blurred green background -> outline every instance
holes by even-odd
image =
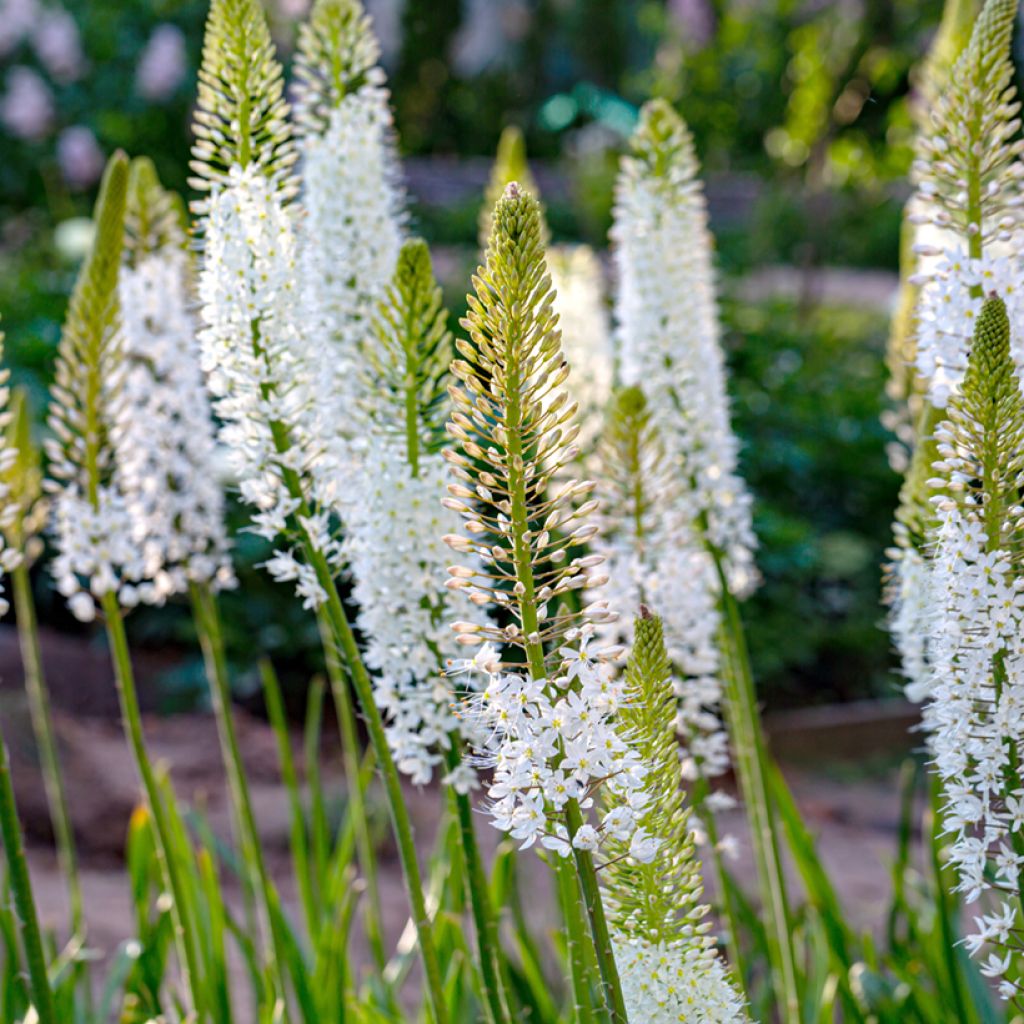
[[[617,161],[643,99],[654,94],[670,97],[693,128],[704,168],[718,251],[736,427],[744,441],[744,471],[755,494],[764,586],[746,607],[754,658],[766,701],[775,707],[894,694],[897,688],[879,602],[880,570],[899,479],[886,460],[891,438],[883,427],[887,301],[894,279],[840,268],[895,270],[912,135],[913,72],[942,14],[940,0],[429,0],[377,0],[368,4],[381,37],[412,200],[412,223],[436,247],[450,247],[462,267],[475,244],[477,215],[490,156],[506,123],[523,127],[556,238],[605,247]],[[41,417],[63,310],[83,244],[83,221],[105,155],[115,147],[152,156],[165,182],[186,191],[189,119],[206,5],[190,0],[1,1],[0,10],[0,305],[14,381],[29,388]],[[234,653],[243,681],[253,648],[268,650],[293,680],[305,679],[319,647],[308,617],[252,567],[265,553],[251,536],[238,535],[243,590],[227,599]],[[136,643],[190,649],[188,618],[163,609],[133,615]],[[205,690],[197,658],[184,652],[179,667],[166,675],[163,703],[186,706]],[[304,0],[275,0],[269,5],[282,54],[289,55]],[[43,618],[58,629],[75,629],[42,577],[36,581]],[[783,284],[756,284],[764,267],[792,267]],[[445,282],[455,308],[465,281]]]

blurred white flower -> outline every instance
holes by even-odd
[[[40,61],[50,76],[59,83],[68,83],[79,79],[86,68],[86,61],[82,49],[78,27],[72,15],[61,7],[45,8],[32,30],[32,45]]]
[[[54,235],[54,243],[58,253],[65,262],[77,265],[85,256],[92,244],[95,233],[95,225],[91,217],[78,217],[68,218],[57,225]]]
[[[90,129],[84,126],[72,126],[61,132],[57,142],[57,156],[63,177],[70,187],[77,189],[86,189],[98,181],[104,166],[104,156],[95,137]]]
[[[0,0],[0,57],[8,55],[29,33],[39,17],[39,8],[37,0]]]
[[[181,29],[171,24],[165,23],[155,27],[140,57],[136,72],[136,89],[141,96],[150,100],[160,102],[167,100],[177,89],[187,74],[186,40]]]
[[[6,77],[6,89],[0,101],[0,121],[13,136],[30,141],[38,141],[46,137],[51,129],[54,113],[54,104],[51,90],[43,78],[31,68],[19,64],[9,70]]]

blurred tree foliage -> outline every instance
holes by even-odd
[[[743,444],[742,468],[755,498],[755,526],[760,545],[758,560],[765,582],[743,608],[758,683],[774,706],[896,694],[895,677],[879,600],[880,565],[891,538],[891,517],[899,483],[884,454],[890,436],[881,424],[886,373],[883,363],[887,318],[874,311],[821,307],[802,317],[790,301],[756,304],[725,302],[723,316],[732,373],[733,421]]]

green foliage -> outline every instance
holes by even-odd
[[[225,182],[232,167],[247,168],[252,164],[288,194],[296,188],[290,173],[296,157],[284,94],[283,70],[278,62],[266,18],[259,0],[212,0],[207,21],[193,129],[195,138],[190,166],[195,173],[189,184],[201,193]]]
[[[54,372],[53,397],[48,423],[56,439],[49,449],[52,475],[61,480],[74,481],[92,501],[104,475],[112,469],[107,411],[111,390],[117,386],[121,345],[117,335],[118,307],[117,283],[122,253],[129,164],[124,154],[118,152],[108,162],[95,209],[96,234],[89,254],[80,271],[68,306]]]
[[[883,359],[886,317],[866,310],[821,307],[801,317],[793,304],[782,300],[757,304],[725,301],[722,312],[731,373],[734,427],[742,442],[741,468],[755,499],[755,531],[759,541],[758,562],[765,584],[743,606],[758,688],[771,707],[894,694],[888,639],[880,626],[878,570],[891,539],[891,515],[900,482],[883,455],[891,437],[881,423],[886,375]],[[821,399],[828,395],[828,411],[823,415]]]
[[[452,352],[452,337],[448,327],[448,314],[443,304],[441,290],[434,277],[429,249],[422,239],[409,239],[401,247],[394,275],[378,307],[372,339],[365,345],[365,355],[373,376],[371,387],[375,397],[373,410],[381,427],[387,431],[400,431],[412,461],[420,443],[433,452],[443,443],[445,421],[448,415],[447,374]]]
[[[300,26],[295,71],[298,84],[297,103],[298,121],[303,130],[317,133],[325,129],[332,109],[336,108],[346,96],[360,88],[368,79],[368,74],[379,59],[379,46],[370,21],[359,0],[316,0],[308,20]]]
[[[707,908],[700,905],[702,883],[685,796],[675,725],[677,702],[660,619],[645,608],[634,622],[633,644],[625,676],[629,698],[620,715],[621,726],[648,770],[644,786],[654,797],[638,823],[649,835],[660,837],[661,847],[653,862],[645,864],[632,860],[622,842],[608,841],[609,861],[603,878],[612,902],[611,918],[617,932],[658,945],[691,940]]]

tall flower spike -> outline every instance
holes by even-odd
[[[1000,981],[1000,994],[1021,1004],[1019,929],[1024,925],[1020,904],[1020,872],[1024,859],[1013,836],[1019,828],[1022,780],[1019,767],[1024,751],[1024,725],[1019,708],[1024,687],[1024,601],[1021,596],[1021,554],[1024,537],[1024,512],[1019,503],[1024,480],[1024,402],[1010,352],[1010,326],[1003,300],[993,297],[984,302],[961,392],[950,402],[949,417],[938,430],[937,482],[942,487],[931,588],[935,609],[929,654],[934,677],[926,715],[936,766],[946,795],[945,822],[954,839],[949,854],[968,904],[984,896],[984,906],[966,943],[972,953],[989,952],[981,972]]]
[[[363,359],[368,369],[367,407],[375,428],[398,436],[414,473],[418,471],[420,452],[438,453],[443,444],[448,410],[447,375],[452,356],[452,336],[448,328],[448,313],[443,304],[441,289],[434,277],[429,248],[422,239],[411,239],[402,245],[393,277],[376,311],[373,334],[363,343]]]
[[[1010,48],[1018,0],[988,0],[975,25],[968,45],[935,98],[930,120],[932,132],[921,137],[913,169],[918,187],[934,204],[929,220],[937,227],[954,229],[959,234],[976,237],[983,243],[1001,237],[1008,241],[1007,232],[1017,224],[1021,192],[1019,171],[1015,169],[1022,145],[1015,138],[1020,128]]]
[[[642,391],[635,386],[618,390],[607,414],[604,438],[598,454],[601,472],[602,531],[593,548],[605,557],[608,583],[589,597],[605,599],[613,608],[639,608],[642,603],[660,608],[669,658],[677,674],[677,729],[683,740],[683,769],[688,780],[715,778],[729,769],[728,740],[721,721],[720,654],[718,644],[720,621],[716,598],[717,578],[713,560],[693,526],[680,515],[681,486],[665,453]],[[632,623],[620,620],[602,628],[610,642],[629,642]]]
[[[292,170],[297,156],[288,123],[288,106],[283,95],[284,81],[263,10],[255,0],[212,0],[206,27],[193,128],[195,139],[190,166],[195,173],[188,183],[200,193],[228,185],[234,168],[253,168],[277,186],[286,198],[296,190]],[[196,212],[206,212],[206,203],[197,203]]]
[[[600,427],[604,407],[610,396],[613,377],[613,359],[608,308],[605,300],[603,272],[599,258],[587,245],[564,245],[547,249],[547,260],[554,296],[554,307],[561,329],[563,354],[573,370],[570,380],[571,396],[579,406],[578,416],[580,424],[579,449],[584,460],[591,455]],[[529,168],[524,138],[518,126],[508,126],[502,132],[479,220],[480,250],[486,249],[492,225],[493,209],[508,184],[513,181],[540,200]],[[549,235],[541,203],[541,238],[547,246]]]
[[[616,191],[615,220],[612,232],[620,285],[615,306],[617,338],[623,383],[642,385],[668,457],[686,484],[683,495],[685,519],[704,530],[707,540],[721,554],[732,591],[743,594],[756,584],[749,494],[737,471],[738,445],[730,424],[712,268],[711,242],[692,138],[683,121],[665,101],[656,100],[645,104],[632,144],[632,155],[624,158]]]
[[[915,344],[916,369],[933,405],[943,409],[962,381],[974,327],[985,294],[996,290],[1005,300],[1012,323],[1024,318],[1024,301],[1019,241],[1024,173],[1019,112],[1010,47],[1018,0],[988,0],[975,24],[969,41],[935,98],[928,128],[919,139],[912,175],[918,188],[908,218],[918,229],[914,247],[920,263],[912,282],[922,286]],[[1022,353],[1014,340],[1014,353],[1019,365]]]
[[[909,699],[923,701],[934,678],[929,670],[930,598],[928,594],[931,554],[924,546],[933,516],[931,466],[935,458],[934,432],[963,378],[974,328],[986,291],[997,291],[1006,302],[1011,320],[1018,324],[1024,311],[1024,271],[1013,234],[1019,222],[1021,164],[1019,142],[1012,141],[1019,128],[1009,46],[1016,1],[991,0],[971,27],[976,2],[948,0],[940,30],[923,72],[918,158],[912,171],[918,187],[907,208],[902,266],[904,273],[900,307],[893,324],[890,353],[893,377],[889,391],[909,404],[892,417],[901,438],[912,448],[894,529],[894,546],[888,553],[886,596],[890,607],[889,626],[900,657]]]
[[[134,538],[128,510],[117,483],[113,433],[124,403],[124,363],[117,286],[122,252],[128,177],[128,160],[120,151],[108,161],[95,210],[96,232],[92,247],[81,269],[70,300],[59,345],[48,421],[52,435],[46,442],[52,479],[46,484],[55,494],[55,529],[58,552],[51,570],[74,615],[86,621],[95,617],[95,600],[113,590],[124,605],[159,598],[158,589],[146,581],[146,566]]]
[[[344,439],[357,435],[361,347],[372,334],[372,319],[394,271],[403,234],[405,198],[393,136],[393,124],[384,72],[376,63],[380,48],[359,0],[317,0],[300,33],[296,67],[299,84],[295,114],[299,131],[306,216],[301,245],[302,274],[307,312],[333,348],[322,385],[326,390],[325,402],[333,403]],[[345,445],[342,456],[353,455]]]
[[[41,537],[49,515],[49,502],[43,492],[44,478],[40,451],[32,435],[32,418],[27,397],[24,391],[15,388],[11,397],[9,418],[4,431],[6,450],[14,453],[0,475],[0,492],[4,493],[4,510],[0,517],[0,531],[7,547],[16,552],[19,560],[31,563],[42,553],[43,545]]]
[[[216,472],[218,460],[208,396],[199,363],[196,321],[192,312],[192,265],[185,248],[183,210],[173,195],[162,188],[151,161],[141,158],[132,162],[126,216],[126,248],[119,286],[125,368],[124,395],[115,429],[119,482],[150,577],[159,576],[168,592],[183,592],[191,581],[221,586],[233,583],[224,523],[224,496]]]
[[[22,506],[17,495],[12,492],[11,482],[18,474],[19,451],[11,444],[17,437],[17,431],[10,428],[17,424],[10,403],[11,393],[9,383],[10,371],[4,367],[0,372],[0,534],[0,574],[8,573],[19,565],[24,557],[21,544],[11,544],[11,530],[21,530],[16,521],[22,510]],[[10,604],[3,595],[2,579],[0,575],[0,615],[6,614]],[[0,330],[0,362],[3,356],[4,333]]]
[[[470,728],[470,719],[452,714],[453,696],[442,675],[443,664],[458,652],[449,621],[472,610],[458,591],[447,590],[443,584],[449,557],[443,536],[458,527],[458,514],[440,505],[438,495],[443,494],[447,469],[440,453],[443,425],[449,409],[446,386],[452,339],[426,244],[417,238],[402,245],[394,278],[378,310],[374,339],[364,347],[371,380],[367,389],[368,421],[374,464],[346,516],[345,550],[354,580],[353,595],[361,608],[356,622],[366,642],[365,663],[376,672],[375,695],[386,720],[388,740],[399,768],[420,785],[429,781],[452,732]],[[464,789],[474,783],[474,772],[464,764],[451,781]],[[470,617],[482,624],[486,616],[478,612]]]
[[[307,328],[298,281],[298,238],[291,183],[284,172],[291,143],[279,98],[281,72],[272,55],[265,18],[257,0],[214,0],[208,22],[194,154],[203,159],[207,151],[207,126],[214,110],[224,135],[208,198],[196,206],[203,243],[199,280],[202,329],[199,334],[201,361],[221,426],[219,435],[243,499],[254,508],[254,532],[279,546],[266,566],[275,580],[293,581],[308,607],[320,604],[326,596],[312,566],[299,556],[296,531],[334,565],[340,565],[340,545],[332,531],[339,482],[327,450],[336,412],[319,401],[318,376],[325,359],[317,347],[318,333]],[[272,112],[272,126],[253,132],[254,111]],[[236,59],[237,54],[255,54],[254,59]]]
[[[466,517],[465,534],[446,538],[455,551],[483,559],[489,571],[464,566],[451,570],[450,588],[466,590],[477,606],[496,605],[510,610],[516,622],[503,629],[488,625],[462,634],[461,642],[472,645],[488,639],[518,646],[540,676],[545,675],[543,651],[556,646],[583,619],[562,609],[564,596],[585,586],[591,559],[567,557],[569,550],[592,539],[598,528],[588,521],[597,504],[588,498],[596,486],[590,481],[571,480],[549,494],[550,479],[577,458],[575,408],[563,387],[570,371],[562,356],[550,280],[545,267],[539,204],[512,182],[498,203],[486,263],[472,279],[476,294],[468,296],[469,314],[462,322],[470,340],[458,340],[451,372],[463,386],[450,388],[453,410],[448,430],[457,447],[445,452],[456,482],[450,485],[446,506]]]
[[[464,713],[478,724],[483,743],[478,746],[479,762],[494,769],[490,790],[492,822],[527,847],[539,842],[565,858],[574,853],[601,958],[608,945],[597,938],[604,928],[591,855],[603,838],[580,814],[598,787],[614,788],[628,805],[645,769],[616,728],[615,718],[623,699],[623,685],[612,664],[619,651],[590,647],[596,622],[607,622],[611,614],[602,601],[578,612],[566,600],[585,585],[601,557],[568,553],[591,539],[598,528],[587,520],[596,509],[592,483],[572,480],[549,492],[551,479],[576,458],[574,410],[563,388],[569,370],[562,358],[541,239],[539,203],[512,182],[496,206],[486,265],[478,270],[464,323],[471,339],[456,342],[460,354],[451,367],[462,388],[451,386],[453,410],[448,430],[456,446],[445,453],[454,478],[444,505],[465,517],[464,532],[445,538],[463,560],[449,569],[449,588],[467,591],[473,604],[493,607],[511,621],[505,627],[472,621],[452,624],[460,644],[483,645],[469,662],[453,664],[453,673],[482,673],[486,689],[468,699]],[[627,840],[634,834],[631,819],[615,825],[616,834]],[[607,959],[601,972],[610,993],[618,991]],[[493,643],[505,646],[503,663]],[[643,855],[654,856],[655,847],[648,843]]]
[[[609,858],[604,876],[605,898],[609,905],[613,938],[629,1019],[652,1024],[729,1024],[748,1020],[742,1001],[714,948],[706,906],[701,904],[702,886],[700,865],[693,845],[674,728],[676,702],[660,620],[643,609],[634,626],[634,644],[626,674],[628,702],[621,711],[621,724],[633,737],[634,746],[648,770],[643,787],[649,801],[639,813],[612,797],[607,800],[609,820],[637,816],[638,836],[659,836],[659,852],[653,859],[639,859],[632,854],[637,844],[611,837],[606,851]]]

